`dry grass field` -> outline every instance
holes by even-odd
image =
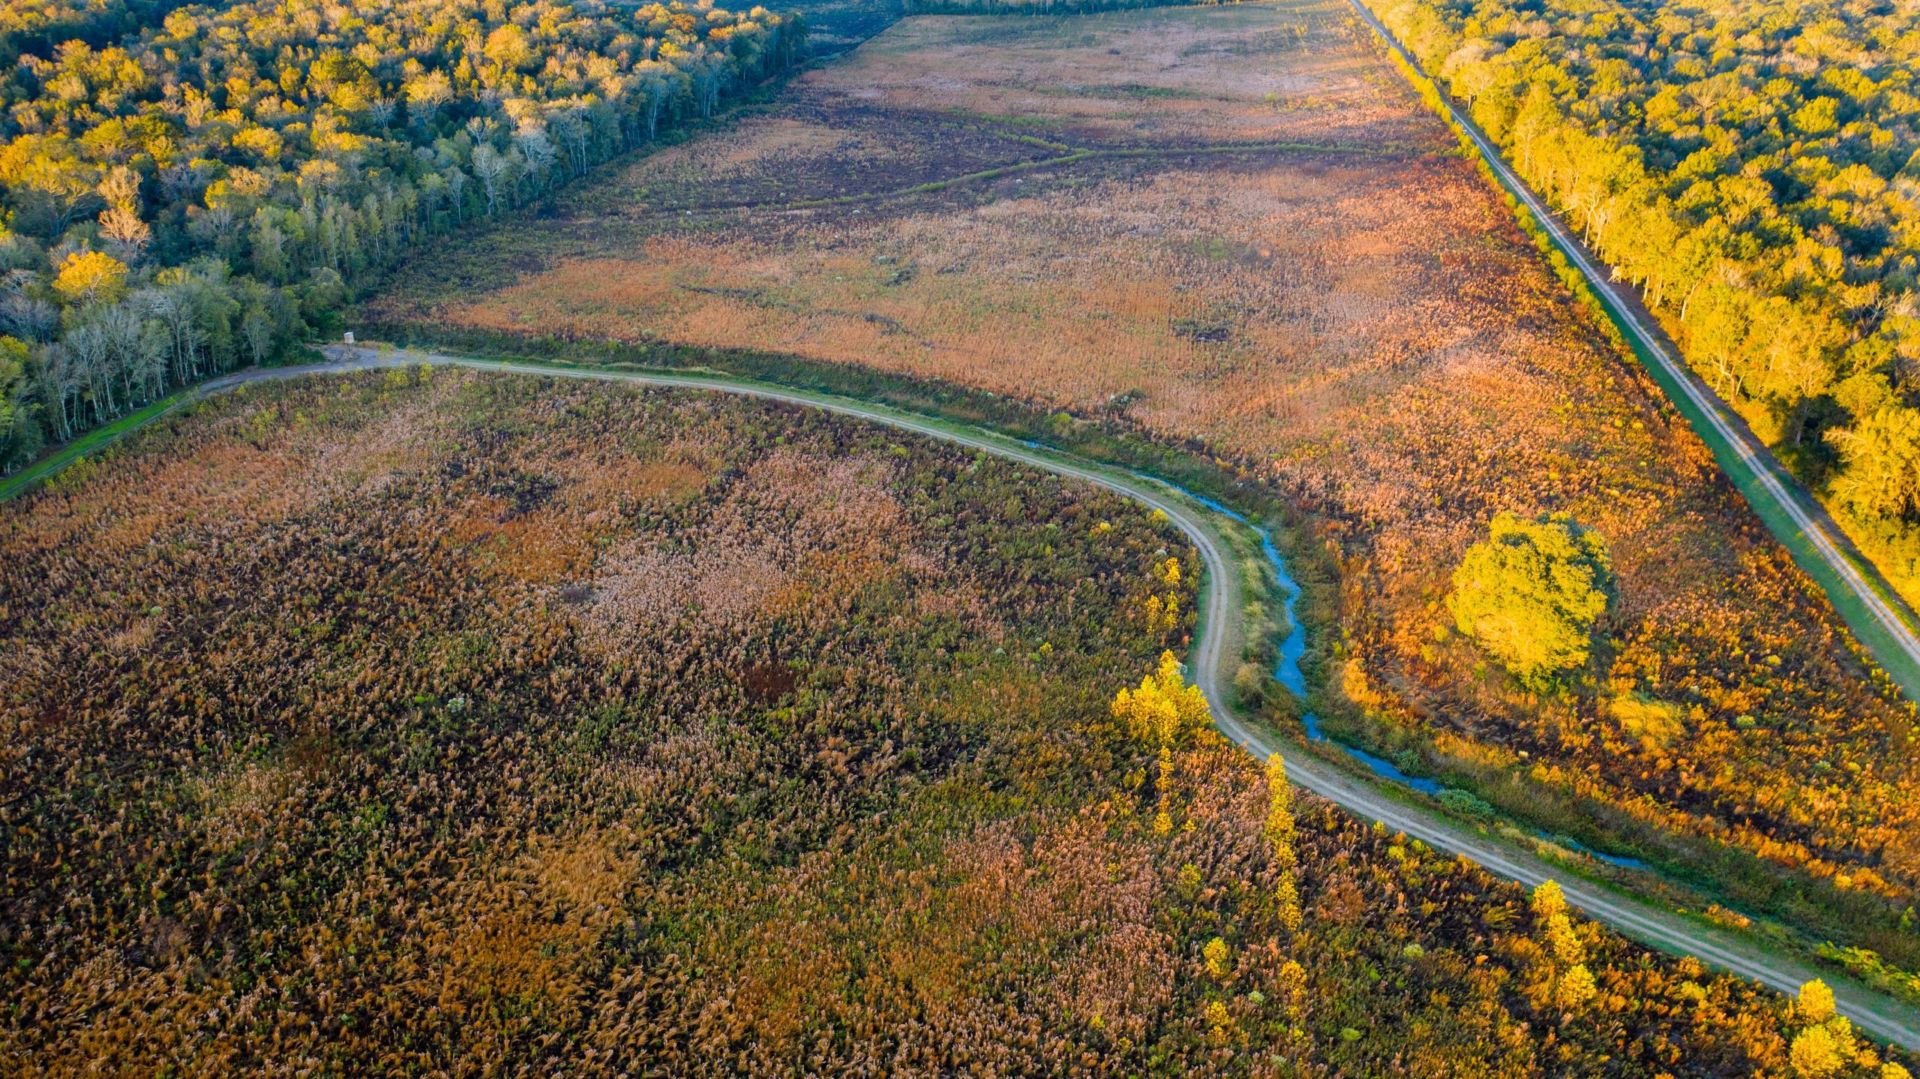
[[[1909,902],[1920,882],[1920,819],[1911,800],[1910,710],[1860,665],[1832,612],[1719,476],[1705,448],[1564,294],[1504,210],[1336,0],[1053,18],[913,18],[796,83],[778,105],[561,196],[557,213],[492,232],[415,264],[366,313],[376,322],[547,337],[753,348],[965,384],[1175,439],[1195,438],[1250,468],[1299,507],[1339,570],[1338,631],[1323,642],[1331,686],[1358,707],[1347,723],[1513,805],[1604,804],[1612,827],[1708,837],[1775,865],[1801,866],[1839,891]],[[1440,640],[1450,570],[1499,510],[1569,512],[1610,541],[1622,592],[1593,684],[1552,699],[1522,693],[1459,639]]]
[[[1145,622],[1144,599],[1171,593],[1191,612],[1194,577],[1166,581],[1166,559],[1194,560],[1173,526],[1116,495],[945,445],[802,409],[706,395],[450,371],[395,371],[258,386],[170,416],[27,498],[0,506],[0,643],[0,1074],[15,1075],[755,1074],[1786,1075],[1810,1017],[1775,992],[1627,943],[1461,861],[1364,825],[1316,798],[1276,805],[1260,764],[1198,724],[1156,747],[1114,717],[1109,701],[1188,631]],[[1879,1057],[1847,1032],[1852,1077],[1877,1075]]]

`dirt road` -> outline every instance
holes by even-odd
[[[1560,881],[1571,904],[1629,937],[1673,953],[1691,955],[1708,964],[1790,993],[1810,978],[1821,977],[1833,986],[1839,1009],[1867,1033],[1911,1049],[1920,1049],[1920,1011],[1872,988],[1770,953],[1755,942],[1705,926],[1604,885],[1572,877],[1522,846],[1482,834],[1421,805],[1392,784],[1351,774],[1266,730],[1259,729],[1227,708],[1231,673],[1241,658],[1242,579],[1225,535],[1235,522],[1152,478],[1124,472],[960,424],[850,399],[723,377],[556,366],[330,346],[334,362],[323,365],[243,371],[206,384],[198,392],[207,395],[256,381],[423,363],[488,371],[660,386],[736,394],[830,411],[948,442],[1101,486],[1164,512],[1194,542],[1205,564],[1202,618],[1188,662],[1193,678],[1211,700],[1215,720],[1222,733],[1261,760],[1284,750],[1290,780],[1358,815],[1466,858],[1500,876],[1531,886],[1550,878]]]

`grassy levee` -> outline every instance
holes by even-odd
[[[1503,191],[1521,226],[1562,273],[1580,279],[1575,291],[1597,315],[1609,334],[1648,373],[1713,454],[1723,472],[1799,566],[1817,584],[1869,654],[1878,673],[1892,680],[1911,700],[1920,701],[1920,657],[1876,615],[1860,588],[1868,590],[1911,636],[1920,633],[1920,620],[1875,565],[1860,553],[1836,523],[1826,528],[1830,557],[1796,521],[1782,499],[1816,522],[1830,520],[1824,507],[1746,429],[1746,424],[1703,385],[1694,384],[1704,404],[1681,381],[1691,378],[1657,356],[1646,337],[1665,332],[1649,319],[1637,319],[1610,287],[1594,279],[1583,263],[1599,261],[1563,229],[1545,227],[1527,202],[1544,204],[1499,158],[1492,142],[1422,68],[1361,0],[1350,0],[1421,96],[1456,133],[1464,150],[1477,158],[1483,174]],[[1735,445],[1733,437],[1747,439],[1757,465]],[[1835,557],[1851,569],[1858,582],[1848,582]],[[1762,469],[1777,490],[1769,490]],[[1722,425],[1738,434],[1729,438]]]

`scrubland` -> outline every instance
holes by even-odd
[[[1295,510],[1298,556],[1330,567],[1333,584],[1315,597],[1316,657],[1331,727],[1541,822],[1679,867],[1730,900],[1810,919],[1909,961],[1920,945],[1900,917],[1920,881],[1911,708],[1861,656],[1827,603],[1740,500],[1683,421],[1565,293],[1506,211],[1338,2],[1308,1],[1058,18],[917,18],[901,23],[837,63],[805,74],[775,106],[562,196],[556,214],[487,233],[409,269],[365,314],[398,336],[563,345],[571,341],[759,350],[973,387],[1220,456]],[[1499,512],[1566,512],[1607,539],[1620,591],[1593,668],[1558,694],[1522,689],[1447,628],[1443,599],[1460,555]]]
[[[0,829],[0,1070],[37,1071],[885,1073],[1021,1072],[1497,1075],[1787,1074],[1810,1041],[1844,1056],[1844,1075],[1876,1075],[1881,1062],[1821,1013],[1567,919],[1550,903],[1310,800],[1289,807],[1254,761],[1195,726],[1158,754],[1109,711],[1109,699],[1184,641],[1191,618],[1146,615],[1193,606],[1192,554],[1170,526],[1115,496],[948,447],[799,409],[684,393],[419,369],[312,380],[238,392],[158,422],[109,456],[0,511]]]

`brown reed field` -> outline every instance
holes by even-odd
[[[910,19],[794,83],[770,106],[561,196],[555,209],[416,262],[364,314],[426,340],[441,334],[751,349],[973,387],[1176,444],[1194,440],[1264,484],[1296,510],[1301,550],[1332,567],[1318,610],[1317,657],[1331,726],[1547,826],[1683,867],[1730,901],[1806,917],[1843,909],[1843,930],[1913,962],[1920,944],[1897,920],[1920,886],[1920,829],[1911,709],[1861,658],[1833,611],[1721,477],[1703,444],[1558,283],[1496,196],[1336,0],[1285,2],[1058,17]],[[1600,656],[1578,684],[1546,696],[1515,684],[1448,626],[1443,600],[1462,553],[1497,512],[1565,512],[1606,538],[1620,585]]]
[[[1109,704],[1190,632],[1193,554],[1165,521],[1099,489],[815,411],[688,393],[418,368],[258,386],[171,416],[0,512],[0,830],[0,1070],[8,1074],[753,1073],[1709,1074],[1783,1076],[1808,1037],[1847,1055],[1849,1075],[1879,1075],[1876,1052],[1769,991],[1636,946],[1472,868],[1289,791],[1195,716],[1149,739]]]

